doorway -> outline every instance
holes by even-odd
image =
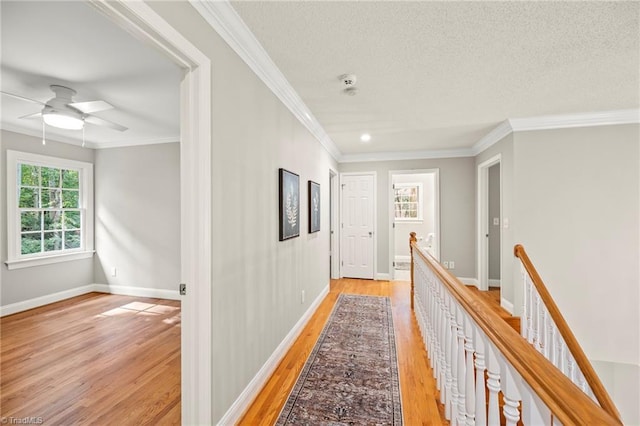
[[[390,279],[408,281],[410,280],[410,261],[409,232],[416,232],[418,243],[439,260],[440,247],[439,188],[439,169],[426,169],[424,170],[405,170],[389,172],[389,262]]]
[[[338,209],[339,179],[336,171],[329,169],[329,192],[329,208],[330,246],[329,257],[330,279],[340,279],[340,261],[338,233]]]
[[[181,225],[181,282],[186,284],[186,292],[182,298],[181,357],[181,407],[183,424],[211,424],[212,377],[211,372],[212,363],[211,248],[211,79],[211,68],[210,59],[197,49],[145,3],[117,0],[112,2],[92,2],[91,4],[120,26],[141,40],[159,49],[184,70],[184,77],[180,87],[181,95],[180,115]]]
[[[478,202],[477,223],[478,234],[477,238],[478,244],[478,289],[485,291],[492,287],[500,287],[501,282],[502,232],[503,221],[502,217],[501,164],[501,157],[499,154],[478,165]]]
[[[362,173],[341,173],[341,202],[340,249],[341,267],[340,276],[345,277],[367,279],[374,279],[375,275],[376,246],[375,229],[376,216],[375,211],[376,203],[375,199],[376,177],[375,172]]]

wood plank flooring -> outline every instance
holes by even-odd
[[[404,422],[408,425],[436,425],[449,424],[443,418],[436,399],[437,394],[432,372],[420,336],[417,324],[410,308],[410,286],[408,282],[394,281],[373,281],[349,279],[332,280],[329,293],[263,389],[239,423],[241,425],[270,425],[274,423],[322,329],[340,293],[387,296],[391,299],[397,346]]]
[[[0,353],[0,416],[7,418],[39,417],[46,425],[97,424],[101,425],[114,424],[122,425],[139,424],[167,425],[180,424],[181,373],[180,368],[180,301],[90,293],[85,295],[9,316],[0,319],[1,344]]]

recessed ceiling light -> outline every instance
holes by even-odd
[[[360,136],[360,140],[363,142],[369,142],[371,139],[371,135],[367,133],[365,133]]]

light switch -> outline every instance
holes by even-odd
[[[509,220],[508,218],[504,218],[503,221],[503,225],[504,229],[508,229],[509,227]]]

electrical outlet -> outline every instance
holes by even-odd
[[[493,218],[493,225],[495,226],[499,226],[500,224],[500,219],[496,217],[497,218]]]
[[[301,303],[304,304],[305,302],[305,290],[302,290],[301,293]]]
[[[112,267],[111,270],[111,275],[112,277],[116,277],[117,275],[117,271],[116,267]]]
[[[455,262],[453,261],[449,261],[449,269],[453,270],[454,268],[455,270]]]
[[[449,263],[448,261],[444,261],[443,264],[443,265],[445,269],[449,269]]]

